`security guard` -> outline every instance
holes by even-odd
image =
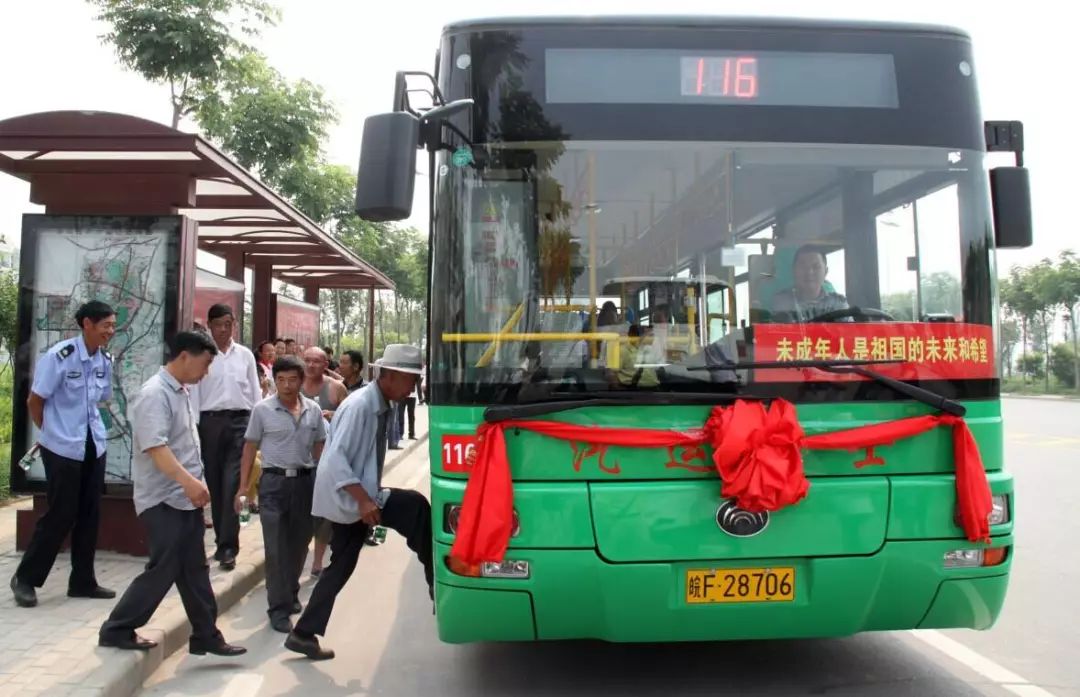
[[[46,473],[48,511],[38,520],[32,538],[11,582],[16,604],[32,608],[37,602],[35,589],[43,586],[65,539],[70,531],[72,568],[68,586],[68,596],[105,599],[115,597],[115,592],[97,585],[94,564],[106,463],[106,431],[97,403],[112,399],[112,374],[111,357],[104,348],[117,330],[115,311],[102,301],[91,301],[81,306],[75,316],[82,336],[55,344],[38,360],[28,402],[29,414],[40,431],[38,440]]]

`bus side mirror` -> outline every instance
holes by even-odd
[[[996,247],[1017,249],[1030,247],[1033,242],[1033,232],[1032,213],[1028,170],[1023,167],[998,167],[990,170],[990,179]]]
[[[416,153],[419,143],[419,121],[411,114],[404,112],[391,112],[372,116],[365,119],[357,181],[355,209],[360,218],[377,222],[402,220],[410,217],[413,199],[416,173]]]

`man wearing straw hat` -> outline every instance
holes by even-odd
[[[346,398],[335,412],[330,431],[316,474],[312,513],[332,522],[331,562],[320,575],[305,610],[286,640],[285,647],[314,660],[333,659],[334,651],[320,647],[318,636],[325,634],[336,597],[349,580],[371,527],[381,525],[395,530],[403,536],[422,564],[429,589],[429,596],[433,598],[432,538],[430,504],[421,493],[411,490],[381,488],[381,479],[386,450],[390,402],[402,400],[413,391],[422,371],[421,353],[417,347],[400,344],[386,346],[383,357],[373,363],[378,371],[377,379]]]

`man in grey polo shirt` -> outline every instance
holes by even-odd
[[[320,404],[300,394],[306,368],[296,357],[286,356],[275,361],[272,370],[277,393],[256,404],[249,420],[242,457],[240,492],[246,491],[257,449],[262,453],[262,475],[259,482],[260,517],[265,547],[268,612],[272,628],[285,634],[293,630],[289,615],[300,612],[299,581],[313,531],[311,515],[315,465],[321,454],[326,435]],[[238,512],[241,506],[238,494],[234,504]]]
[[[337,594],[342,590],[353,572],[370,528],[380,524],[400,533],[422,564],[432,599],[433,577],[431,513],[430,504],[423,494],[412,490],[381,488],[381,479],[387,445],[387,422],[390,412],[389,402],[402,399],[413,391],[421,372],[421,354],[417,347],[391,343],[386,348],[383,357],[374,363],[379,369],[378,379],[348,396],[335,412],[327,444],[317,471],[312,512],[333,522],[330,565],[321,574],[305,610],[285,642],[285,647],[315,660],[331,659],[335,653],[320,646],[317,636],[325,634]]]
[[[204,544],[203,509],[210,497],[204,478],[197,427],[186,385],[198,383],[206,374],[217,350],[211,339],[197,332],[178,332],[170,341],[170,361],[142,386],[131,408],[134,428],[132,472],[135,510],[148,529],[150,557],[144,572],[135,578],[99,631],[99,645],[130,650],[150,650],[157,643],[140,638],[134,631],[148,622],[172,586],[176,585],[192,628],[188,651],[198,656],[208,653],[230,657],[246,653],[246,649],[228,644],[216,626],[217,606],[210,582]]]

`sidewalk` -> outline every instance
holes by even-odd
[[[44,587],[38,590],[39,606],[27,609],[16,606],[7,585],[22,555],[15,550],[15,522],[17,509],[31,507],[30,498],[18,503],[0,509],[0,634],[0,697],[40,695],[51,697],[126,697],[137,692],[144,681],[171,653],[186,649],[190,628],[174,587],[148,625],[138,631],[142,636],[160,642],[158,647],[146,654],[97,647],[97,632],[117,600],[72,599],[65,596],[71,556],[61,553]],[[210,562],[211,580],[221,615],[261,583],[265,573],[261,530],[257,514],[241,532],[241,549],[235,570],[224,573],[215,562]],[[98,582],[120,594],[144,567],[147,559],[100,551],[95,559]],[[427,407],[416,408],[417,441],[402,440],[402,450],[388,452],[386,472],[417,449],[427,445],[428,435]],[[207,550],[213,550],[213,531],[207,530]],[[207,656],[208,662],[226,660]]]

